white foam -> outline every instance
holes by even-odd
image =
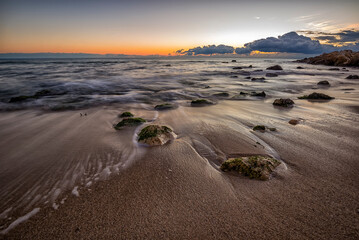
[[[10,224],[7,228],[0,232],[2,234],[7,234],[10,230],[14,228],[21,223],[24,222],[36,214],[40,211],[40,208],[36,208],[32,210],[32,211],[21,217],[20,217]]]
[[[78,186],[75,186],[72,191],[72,194],[78,197],[79,197]]]

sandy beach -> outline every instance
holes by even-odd
[[[16,184],[23,175],[29,185],[39,180],[34,167],[28,167],[31,175],[12,172],[19,168],[10,162],[15,158],[24,158],[22,164],[35,163],[34,159],[48,159],[41,165],[54,177],[67,171],[71,177],[65,178],[59,182],[61,192],[53,201],[55,205],[48,204],[26,222],[20,224],[1,237],[7,239],[173,239],[356,239],[359,235],[358,202],[358,147],[357,138],[359,134],[356,96],[349,96],[329,102],[310,102],[306,100],[296,100],[296,106],[288,110],[271,106],[273,99],[268,98],[262,101],[222,101],[213,106],[194,108],[185,103],[175,110],[157,112],[137,104],[126,106],[128,110],[156,124],[165,124],[173,128],[178,138],[165,146],[151,147],[137,146],[133,136],[141,127],[131,127],[117,132],[111,125],[118,121],[117,115],[126,109],[114,106],[99,107],[86,110],[87,116],[79,116],[85,111],[43,112],[29,110],[1,113],[2,139],[0,150],[9,173],[1,179]],[[219,169],[220,164],[230,156],[239,156],[246,154],[268,154],[284,161],[268,181],[253,180],[232,172],[226,173]],[[267,131],[263,133],[250,130],[253,126],[260,123],[277,128],[275,132]],[[300,124],[295,126],[288,124],[288,119],[301,118]],[[102,168],[108,171],[97,171],[94,165],[102,161]],[[22,146],[18,151],[6,151],[9,147]],[[49,190],[48,196],[50,203],[54,193]],[[78,187],[75,195],[72,187],[75,183]],[[14,135],[14,129],[23,129]],[[28,186],[24,184],[20,188],[27,190]],[[9,202],[14,200],[7,194]],[[36,203],[26,209],[35,208]],[[58,169],[65,164],[68,168]],[[60,161],[68,161],[67,165]]]

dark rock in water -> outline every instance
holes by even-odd
[[[323,81],[319,81],[317,84],[317,85],[321,85],[330,86],[330,83],[328,81],[324,80]]]
[[[248,93],[244,92],[243,93],[241,90],[240,95],[248,95]]]
[[[211,88],[210,86],[205,86],[206,89]]]
[[[36,99],[38,97],[32,96],[20,95],[22,96],[12,97],[9,101],[9,103],[22,102],[26,100],[32,99]]]
[[[292,125],[296,125],[300,122],[299,121],[295,119],[291,119],[288,123]]]
[[[167,64],[163,66],[170,67],[171,67],[171,64]]]
[[[231,68],[235,70],[236,69],[242,69],[242,67],[235,67]]]
[[[246,79],[251,79],[251,77],[249,76],[247,77],[244,78]]]
[[[223,92],[221,93],[217,93],[213,94],[213,96],[220,97],[229,97],[229,94],[227,92]]]
[[[130,117],[134,117],[134,115],[130,112],[124,112],[120,115],[118,116],[122,118]]]
[[[155,106],[154,109],[159,111],[163,110],[167,110],[174,109],[178,106],[168,103],[163,103],[165,104],[160,104]]]
[[[265,131],[266,127],[263,125],[255,125],[257,126],[253,127],[253,130],[256,131]]]
[[[215,104],[211,101],[204,99],[199,99],[191,101],[191,106],[195,106],[193,107],[200,106],[211,105]]]
[[[292,107],[292,106],[294,103],[295,102],[290,99],[284,99],[280,98],[282,99],[275,99],[275,102],[274,100],[273,105],[277,106],[286,107]]]
[[[351,50],[344,50],[342,51],[337,51],[329,53],[327,53],[314,57],[309,58],[305,58],[301,60],[296,61],[299,62],[318,65],[317,64],[332,66],[354,66],[359,67],[359,52],[355,52]]]
[[[334,71],[339,71],[341,69],[337,68],[331,68],[327,70]]]
[[[275,66],[268,67],[267,70],[283,70],[281,66],[279,65],[273,65]]]
[[[265,97],[266,95],[267,94],[263,91],[261,92],[251,92],[251,96],[261,97]]]
[[[251,81],[257,81],[262,82],[266,79],[263,77],[259,78],[252,78]]]
[[[331,97],[325,94],[321,93],[314,92],[308,95],[305,95],[301,97],[298,97],[298,99],[304,99],[321,100],[330,100],[335,98],[333,97]]]
[[[238,76],[232,75],[234,76],[230,76],[230,78],[238,78]]]
[[[276,131],[277,129],[273,127],[269,128],[267,128],[271,131]]]
[[[228,62],[221,62],[224,63],[230,63]]]
[[[141,124],[147,121],[141,118],[136,118],[128,117],[130,118],[125,118],[120,122],[113,127],[117,130],[118,130],[122,128],[122,127],[129,126],[136,126]]]
[[[299,66],[298,65],[297,69],[305,69],[303,67]]]
[[[266,73],[266,77],[277,77],[278,75],[279,74],[273,73]]]
[[[236,60],[232,60],[231,62],[238,62]]]
[[[275,169],[275,168],[281,164],[279,160],[266,156],[244,156],[246,157],[231,158],[226,161],[222,163],[221,167],[220,167],[222,171],[234,171],[238,172],[243,175],[248,177],[263,180],[268,180],[271,174]]]
[[[250,65],[249,64],[248,68],[252,68],[254,66]]]
[[[359,76],[357,75],[349,75],[349,76],[345,78],[347,79],[359,79]]]
[[[153,125],[149,125],[142,129],[138,135],[138,142],[146,144],[151,146],[155,146],[162,145],[176,138],[176,134],[172,132],[174,131],[173,130],[166,126]]]
[[[264,70],[259,69],[257,70],[252,71],[254,72],[262,72]]]

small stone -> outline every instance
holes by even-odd
[[[253,130],[256,131],[265,131],[266,127],[263,125],[255,125],[257,126],[253,127]]]
[[[119,117],[123,118],[128,117],[133,117],[134,115],[130,112],[123,112],[122,115],[121,113]]]
[[[322,81],[320,81],[316,84],[319,85],[323,85],[330,86],[330,83],[328,81],[324,80]]]
[[[321,93],[314,92],[308,95],[305,95],[301,97],[298,97],[298,99],[302,99],[319,100],[330,100],[335,98],[333,97],[331,97],[325,94]]]
[[[279,65],[273,65],[275,66],[268,67],[267,70],[283,70],[283,68]]]
[[[299,121],[295,119],[291,119],[291,121],[290,119],[288,123],[292,125],[296,125],[300,122]]]
[[[195,107],[200,106],[211,105],[215,104],[213,102],[205,99],[199,99],[191,101],[191,106]]]
[[[292,100],[288,98],[289,99],[284,99],[280,98],[282,99],[275,99],[275,102],[274,100],[273,105],[277,106],[286,107],[292,107],[294,103],[294,101],[292,101]]]

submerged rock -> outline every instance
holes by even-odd
[[[292,107],[292,106],[294,103],[294,101],[288,98],[289,99],[284,99],[280,98],[282,99],[275,99],[275,102],[274,100],[273,105],[277,106],[286,107]]]
[[[241,67],[234,67],[232,68],[233,70],[238,69],[244,69]]]
[[[124,112],[118,116],[122,118],[130,117],[134,117],[134,115],[130,112]]]
[[[217,93],[213,94],[213,96],[220,97],[229,97],[229,93],[225,92],[221,92],[223,93]]]
[[[253,130],[256,131],[265,131],[266,127],[263,125],[255,125],[257,126],[253,127]]]
[[[335,98],[333,97],[331,97],[325,94],[321,93],[314,92],[308,95],[305,95],[301,97],[298,97],[298,99],[305,99],[322,100],[330,100]]]
[[[266,95],[267,94],[263,91],[261,92],[251,92],[250,96],[251,95],[252,96],[261,97],[265,97]],[[241,91],[240,95],[242,93]]]
[[[359,79],[359,76],[357,75],[349,75],[349,76],[345,78],[347,79]]]
[[[234,171],[238,172],[243,175],[248,177],[263,180],[268,180],[271,174],[275,169],[275,168],[281,164],[279,160],[272,158],[268,156],[245,156],[247,157],[231,158],[226,161],[222,163],[221,167],[220,167],[222,171]]]
[[[211,101],[204,99],[199,99],[195,100],[192,100],[191,102],[191,106],[197,107],[198,106],[212,105],[215,104]]]
[[[231,62],[238,62],[236,60],[232,60]]]
[[[155,106],[154,109],[159,111],[162,110],[167,110],[174,109],[178,106],[168,103],[163,103],[165,104],[160,104]]]
[[[278,75],[279,74],[273,73],[266,73],[266,77],[277,77]]]
[[[327,53],[314,57],[309,58],[305,58],[301,60],[296,61],[298,62],[302,62],[310,64],[318,64],[332,66],[359,66],[359,52],[354,52],[351,50],[345,50],[341,51],[337,51],[329,53]]]
[[[146,144],[151,146],[155,146],[162,145],[176,138],[176,134],[172,132],[174,131],[173,130],[166,126],[153,125],[149,125],[142,129],[138,135],[138,142]]]
[[[317,85],[321,85],[330,86],[330,83],[328,81],[324,80],[323,81],[319,81],[317,84]]]
[[[298,65],[297,69],[305,69],[303,67],[299,66]]]
[[[292,125],[296,125],[300,122],[298,121],[300,120],[292,119],[291,120],[290,119],[288,123]]]
[[[252,78],[251,81],[255,81],[262,82],[266,79],[263,77],[259,78]]]
[[[327,70],[334,71],[339,71],[341,69],[337,68],[331,68]]]
[[[273,65],[275,66],[268,67],[267,70],[283,70],[283,68],[279,65]]]
[[[141,124],[147,121],[141,118],[136,118],[128,117],[130,118],[125,118],[120,122],[113,127],[117,130],[118,130],[122,128],[122,127],[129,126],[136,126]]]

